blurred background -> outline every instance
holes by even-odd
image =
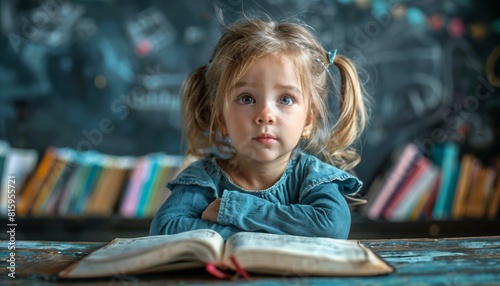
[[[497,1],[441,0],[316,0],[273,0],[255,1],[233,0],[194,0],[190,1],[130,0],[0,0],[0,138],[12,147],[36,150],[40,157],[50,146],[122,156],[138,156],[158,152],[182,156],[184,149],[181,126],[179,87],[192,68],[208,63],[212,49],[223,32],[214,12],[219,8],[228,24],[246,13],[268,13],[278,20],[293,16],[312,26],[326,49],[338,49],[338,53],[351,57],[364,71],[365,86],[373,98],[370,123],[360,145],[363,159],[355,171],[365,183],[364,193],[386,164],[391,152],[409,143],[415,143],[431,154],[434,145],[449,142],[459,144],[461,152],[472,153],[485,164],[493,164],[499,153],[500,98],[499,93],[500,18]]]
[[[176,154],[183,154],[181,128],[179,86],[193,68],[207,63],[213,48],[221,34],[221,27],[214,14],[214,6],[221,8],[228,22],[240,16],[242,12],[263,11],[278,19],[284,19],[289,16],[297,17],[315,28],[326,49],[336,48],[341,53],[351,57],[367,71],[369,80],[366,87],[374,99],[371,122],[363,142],[363,162],[358,168],[359,175],[366,181],[372,177],[379,163],[395,146],[426,132],[445,120],[447,136],[455,138],[458,127],[468,126],[467,146],[489,155],[498,144],[498,119],[500,108],[498,69],[500,21],[494,1],[390,1],[384,0],[344,1],[304,1],[292,0],[246,1],[241,0],[223,1],[122,1],[102,0],[67,1],[59,0],[27,1],[2,0],[1,4],[0,89],[0,138],[16,147],[33,148],[41,152],[49,146],[65,146],[81,150],[91,150],[120,155],[138,155],[160,151]],[[475,97],[476,86],[489,86],[483,91],[492,93],[486,100]],[[462,102],[467,97],[477,98]]]

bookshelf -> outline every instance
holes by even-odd
[[[16,205],[17,239],[37,240],[90,241],[108,241],[115,237],[147,236],[152,216],[168,194],[163,183],[174,177],[182,168],[185,158],[161,153],[154,153],[141,156],[114,156],[92,152],[77,153],[71,149],[50,147],[42,154],[10,147],[2,141],[0,152],[3,174],[15,174],[17,181]],[[414,144],[409,144],[400,150],[396,150],[386,165],[368,189],[367,196],[370,203],[354,210],[350,237],[357,239],[372,239],[395,238],[500,235],[498,212],[500,182],[496,170],[482,165],[474,156],[466,154],[460,157],[456,145],[442,146],[431,156],[425,156]],[[383,212],[373,212],[374,207],[384,210],[397,209],[400,216],[393,217],[385,216]],[[455,201],[465,202],[462,215],[452,214]],[[468,189],[460,199],[455,198],[464,183],[460,181],[465,181]],[[486,204],[497,206],[496,215],[488,215]],[[379,202],[388,184],[392,186],[391,194],[387,195],[383,202]],[[476,172],[472,172],[472,167],[463,168],[464,164],[475,165]],[[478,189],[482,190],[482,195],[476,198],[473,194]],[[443,202],[439,202],[441,192],[445,192]],[[397,206],[403,202],[407,203],[404,209]],[[442,171],[451,166],[453,170]],[[2,214],[6,219],[6,208]],[[443,191],[444,186],[451,190]],[[469,174],[465,180],[466,169]]]
[[[366,193],[369,202],[360,208],[361,213],[372,220],[382,220],[401,222],[443,220],[453,221],[478,220],[494,220],[498,221],[500,200],[500,158],[493,156],[490,161],[486,163],[470,153],[461,153],[458,143],[449,142],[437,145],[430,151],[426,150],[411,141],[395,151],[385,165],[385,169],[380,171],[369,187]]]
[[[26,150],[8,147],[3,141],[3,157],[2,198],[7,198],[7,177],[15,178],[9,184],[15,193],[16,208],[14,213],[18,217],[31,217],[35,218],[52,217],[105,217],[116,215],[126,218],[143,218],[152,217],[168,194],[164,182],[173,179],[177,174],[183,161],[182,156],[159,153],[153,153],[140,156],[116,156],[90,151],[79,152],[73,149],[65,148],[49,147],[40,157],[35,150]],[[7,215],[7,203],[2,201],[1,215]]]

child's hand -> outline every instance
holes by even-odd
[[[218,198],[211,203],[209,205],[204,211],[202,214],[201,219],[213,222],[217,222],[217,219],[219,211],[221,200],[222,199]]]

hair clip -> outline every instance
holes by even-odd
[[[328,51],[328,57],[330,64],[333,64],[337,53],[337,49],[335,49],[332,53],[332,50]]]
[[[328,51],[328,53],[327,54],[330,65],[334,63],[334,59],[335,59],[337,53],[337,49],[333,50],[332,52],[332,50]],[[330,72],[328,68],[323,62],[320,58],[316,58],[316,61],[320,63],[329,74]]]

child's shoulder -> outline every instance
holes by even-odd
[[[215,160],[213,156],[208,156],[197,160],[191,163],[179,173],[175,179],[167,185],[186,184],[193,184],[203,186],[213,186],[213,175]]]
[[[336,167],[322,161],[317,157],[299,149],[295,153],[293,159],[295,163],[296,168],[301,169],[310,170],[308,171],[320,174],[325,174],[329,175],[331,174],[335,174],[339,176],[352,176],[351,174]]]
[[[311,189],[318,185],[326,183],[337,183],[345,186],[344,190],[349,189],[349,193],[358,191],[362,187],[362,182],[356,177],[348,172],[326,163],[314,156],[303,151],[298,151],[295,155],[295,168],[296,172],[301,172],[305,189]]]

